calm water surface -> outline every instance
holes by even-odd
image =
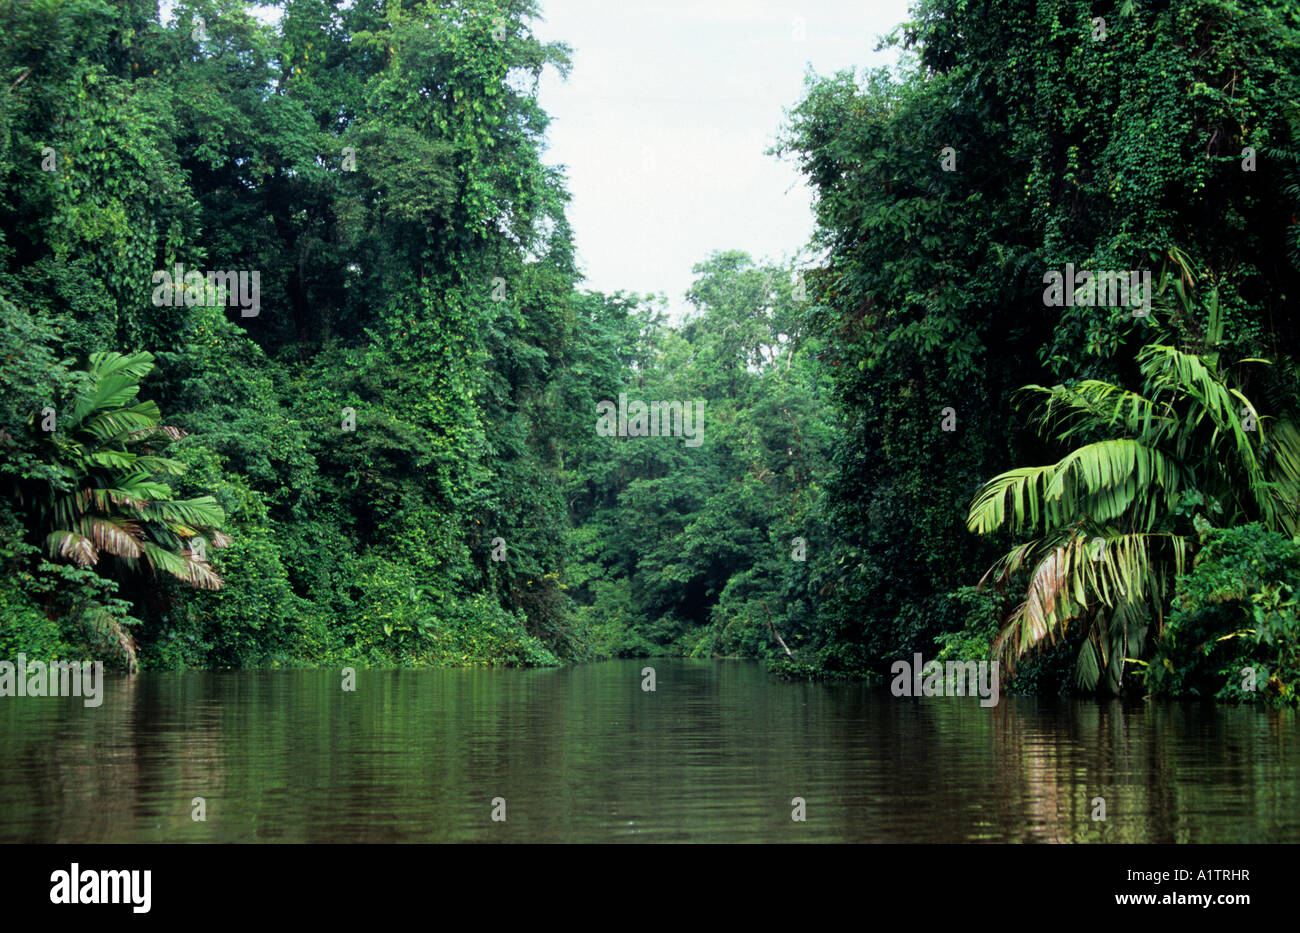
[[[559,670],[358,671],[356,692],[342,692],[338,672],[151,674],[108,680],[102,707],[88,710],[79,698],[0,698],[0,841],[79,842],[817,841],[1300,842],[1300,785],[1296,714],[1194,705],[1075,702],[1007,697],[994,709],[981,708],[977,698],[894,699],[884,687],[778,683],[756,663],[664,660],[608,662]],[[649,663],[657,670],[657,691],[642,692],[640,670]],[[791,821],[791,798],[806,800],[807,822]],[[191,820],[192,797],[207,801],[207,822]],[[491,821],[494,797],[506,798],[506,822]],[[1106,821],[1091,820],[1095,796],[1106,801]]]

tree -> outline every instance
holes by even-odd
[[[834,540],[841,542],[822,608],[823,661],[829,666],[885,671],[892,660],[931,649],[953,596],[996,556],[990,540],[969,534],[963,520],[979,484],[1012,463],[1046,462],[1040,441],[1016,418],[1010,402],[1019,385],[1092,379],[1135,385],[1137,351],[1158,340],[1183,346],[1204,327],[1201,312],[1172,321],[1167,341],[1124,309],[1044,306],[1042,276],[1047,269],[1155,270],[1175,243],[1198,258],[1224,298],[1231,354],[1284,361],[1300,351],[1294,296],[1300,294],[1295,195],[1300,174],[1300,126],[1294,117],[1300,59],[1294,2],[1261,0],[1248,6],[1217,0],[1133,0],[1106,14],[1107,39],[1094,42],[1091,0],[1001,0],[996,6],[959,0],[921,0],[888,41],[907,52],[898,71],[811,77],[777,152],[793,154],[815,193],[816,242],[827,258],[808,277],[810,327],[823,343],[840,425],[826,502]],[[1254,171],[1242,170],[1247,146],[1258,155]]]
[[[185,467],[177,461],[158,456],[154,449],[182,432],[162,425],[157,403],[137,400],[141,380],[152,370],[153,356],[146,352],[127,355],[102,351],[91,356],[84,386],[75,396],[68,418],[47,440],[46,454],[53,471],[36,506],[40,516],[36,521],[51,556],[65,558],[81,567],[95,567],[106,554],[135,571],[141,563],[202,589],[219,589],[223,582],[191,542],[201,535],[209,536],[214,547],[223,547],[230,540],[219,531],[225,515],[212,495],[177,501],[164,477],[179,475]]]
[[[1144,386],[1139,394],[1103,380],[1084,380],[1072,386],[1027,386],[1023,391],[1038,401],[1037,424],[1057,442],[1078,441],[1082,443],[1054,464],[1008,470],[985,484],[969,509],[968,527],[983,536],[1002,530],[1037,535],[1007,552],[988,573],[1004,587],[1024,568],[1030,571],[1025,598],[1009,616],[995,645],[1011,662],[1080,621],[1088,630],[1075,669],[1080,685],[1095,689],[1104,670],[1110,690],[1119,690],[1125,658],[1141,654],[1150,619],[1163,626],[1166,601],[1201,531],[1257,520],[1269,529],[1295,534],[1300,511],[1300,433],[1291,415],[1263,416],[1237,386],[1230,367],[1221,370],[1215,353],[1195,354],[1167,345],[1149,345],[1138,354]],[[1236,366],[1263,363],[1249,358]]]

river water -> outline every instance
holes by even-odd
[[[555,670],[356,671],[355,691],[344,692],[338,671],[154,674],[108,679],[102,706],[87,709],[79,698],[0,698],[0,841],[64,842],[839,841],[868,842],[1300,842],[1300,751],[1295,713],[1202,705],[1072,701],[1009,697],[987,709],[975,698],[894,698],[884,686],[777,683],[755,662],[610,661]],[[655,667],[655,691],[642,690],[645,666]]]

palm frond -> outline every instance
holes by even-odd
[[[136,460],[135,455],[125,451],[106,449],[101,449],[91,452],[86,458],[89,462],[99,466],[111,469],[132,469]]]
[[[1008,525],[1014,531],[1038,526],[1042,512],[1045,488],[1051,480],[1055,465],[1016,468],[998,475],[983,486],[971,506],[967,521],[968,529],[979,534],[989,534]]]
[[[1172,510],[1178,502],[1184,470],[1179,463],[1159,449],[1129,438],[1117,438],[1084,445],[1071,452],[1056,465],[1044,495],[1049,500],[1062,500],[1061,512],[1070,516],[1087,515],[1094,523],[1103,523],[1118,519],[1140,500],[1148,504],[1148,513]],[[1151,518],[1142,524],[1149,528]]]
[[[179,476],[184,474],[187,468],[185,464],[175,460],[156,456],[138,456],[135,461],[135,467],[152,475],[161,474],[172,476]]]
[[[73,407],[72,420],[74,425],[80,425],[85,418],[93,412],[104,409],[120,408],[138,394],[140,382],[152,371],[154,357],[148,351],[125,355],[113,352],[99,352],[91,355],[89,369],[91,380],[90,390],[78,396]]]
[[[51,556],[67,558],[80,567],[93,566],[98,562],[99,554],[90,538],[76,532],[64,529],[51,532],[46,539],[47,547]]]
[[[1180,574],[1185,564],[1188,542],[1181,536],[1163,532],[1122,533],[1113,531],[1090,538],[1081,534],[1020,546],[1009,553],[996,565],[1001,583],[1030,562],[1034,562],[1024,601],[1010,614],[994,646],[1011,671],[1016,659],[1043,642],[1065,634],[1071,623],[1081,619],[1096,618],[1148,601],[1152,596],[1164,596],[1166,578],[1157,569],[1163,560],[1170,560]]]
[[[128,521],[97,516],[84,516],[78,524],[77,532],[92,541],[99,552],[130,560],[139,558],[143,534],[138,525]]]
[[[100,410],[80,423],[79,429],[88,433],[94,437],[99,445],[103,445],[128,439],[141,432],[145,432],[146,436],[154,431],[161,414],[155,402],[147,401],[128,408],[119,408]]]
[[[1132,439],[1122,438],[1091,443],[1077,449],[1054,465],[1016,468],[998,475],[983,486],[968,511],[967,526],[972,531],[984,535],[1005,527],[1013,533],[1042,526],[1048,530],[1059,528],[1084,516],[1098,525],[1117,520],[1136,503],[1145,503],[1144,527],[1149,527],[1157,511],[1175,508],[1183,485],[1184,468],[1166,453]]]
[[[1294,422],[1287,420],[1270,422],[1267,442],[1271,451],[1267,475],[1274,492],[1275,514],[1280,527],[1293,536],[1300,532],[1300,431]]]
[[[155,571],[161,570],[197,588],[213,590],[219,589],[225,584],[207,562],[198,560],[192,556],[177,554],[146,541],[142,546],[145,559]]]
[[[92,488],[83,489],[77,496],[78,509],[83,512],[93,507],[102,512],[108,512],[113,504],[137,511],[142,511],[149,502],[140,496],[138,490],[128,490],[113,488]]]
[[[145,513],[149,518],[198,528],[221,526],[225,520],[225,512],[213,496],[209,495],[188,500],[160,501],[152,502]]]

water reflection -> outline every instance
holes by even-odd
[[[555,671],[358,672],[356,693],[343,693],[337,672],[165,674],[109,679],[102,707],[86,709],[77,698],[0,699],[0,841],[785,841],[1300,842],[1300,786],[1291,756],[1296,714],[1198,705],[1073,702],[1010,697],[988,710],[974,698],[895,699],[884,688],[777,683],[751,662],[612,661]],[[640,670],[648,662],[657,668],[657,691],[642,692]],[[492,798],[507,799],[507,822],[490,821]],[[790,821],[793,797],[806,800],[807,822]],[[206,798],[207,823],[190,819],[195,796]],[[1093,821],[1094,798],[1105,800],[1106,821]]]

